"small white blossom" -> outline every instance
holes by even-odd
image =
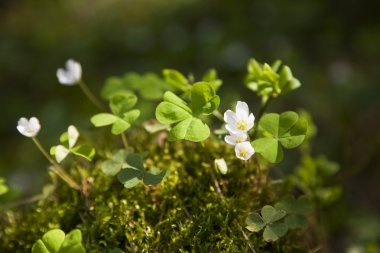
[[[230,135],[226,135],[225,138],[225,142],[231,145],[235,145],[239,143],[243,142],[247,140],[248,136],[246,133],[240,133],[236,134],[230,133]]]
[[[225,162],[224,158],[219,158],[221,159],[215,159],[215,166],[222,174],[226,174],[228,169],[226,162]]]
[[[230,111],[232,110],[227,110],[224,114],[224,120],[227,124],[226,123],[226,128],[230,133],[235,134],[239,134],[248,132],[252,127],[253,127],[255,118],[252,113],[250,115],[248,105],[244,102],[238,101],[236,107],[236,112]]]
[[[74,85],[80,81],[81,80],[82,70],[80,63],[77,62],[71,59],[67,60],[65,65],[66,69],[60,68],[57,71],[57,77],[60,83],[64,85]]]
[[[244,142],[236,144],[235,149],[235,151],[237,158],[244,160],[248,160],[255,152],[255,151],[250,142],[246,141],[247,142]]]
[[[18,122],[17,129],[21,134],[27,137],[35,137],[38,133],[40,131],[41,127],[39,120],[35,117],[31,117],[29,121],[27,118],[21,117]]]

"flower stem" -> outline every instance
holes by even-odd
[[[104,108],[102,104],[91,91],[85,83],[81,80],[77,82],[79,86],[90,101],[101,110],[104,110]]]
[[[54,167],[53,172],[54,172],[71,187],[77,190],[80,190],[80,187],[77,182],[76,182],[64,171],[62,167],[51,158],[47,152],[43,147],[36,137],[33,137],[32,139],[38,148],[41,152],[53,166]]]
[[[125,148],[126,150],[128,148],[128,144],[127,139],[125,133],[121,133],[122,141]]]
[[[215,110],[212,114],[217,118],[223,122],[224,122],[224,118],[222,114],[217,110]]]
[[[272,98],[273,97],[269,97],[262,105],[262,107],[261,107],[256,119],[257,124],[258,124],[260,120],[267,108]]]

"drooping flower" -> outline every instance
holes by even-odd
[[[35,117],[32,117],[28,120],[27,118],[23,117],[21,118],[20,118],[18,122],[17,129],[21,134],[27,137],[35,137],[38,133],[40,131],[41,127],[39,120]]]
[[[66,85],[74,85],[80,81],[81,80],[82,72],[81,64],[71,59],[70,59],[68,60],[67,60],[65,65],[66,69],[60,68],[58,69],[56,74],[58,79],[61,84]]]
[[[248,160],[255,152],[255,151],[250,142],[246,141],[247,142],[244,142],[236,144],[235,149],[235,151],[237,158],[244,160]]]
[[[230,134],[225,136],[225,142],[231,145],[235,145],[239,143],[243,142],[247,140],[248,136],[246,133],[237,133],[239,134],[230,133]]]
[[[255,118],[252,113],[249,113],[249,109],[247,104],[244,102],[238,101],[236,107],[236,112],[230,111],[232,110],[227,110],[224,114],[224,120],[227,124],[226,123],[226,128],[229,132],[233,134],[237,134],[246,133],[253,127]]]

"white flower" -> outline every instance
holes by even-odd
[[[66,61],[66,66],[65,64],[66,69],[59,68],[57,71],[57,77],[60,83],[64,85],[74,85],[80,81],[81,80],[82,70],[80,63],[77,62],[71,59],[70,59]]]
[[[224,159],[225,158],[221,158],[219,159],[215,159],[214,164],[215,162],[215,166],[222,174],[226,174],[228,169],[227,165]]]
[[[240,159],[244,160],[248,160],[255,152],[255,151],[250,142],[246,141],[247,142],[244,142],[236,144],[235,149],[236,156]]]
[[[230,133],[230,135],[226,135],[225,138],[225,142],[231,145],[235,145],[239,143],[243,142],[247,140],[248,136],[246,133],[240,133],[236,134]]]
[[[230,133],[237,134],[245,133],[247,132],[253,127],[255,118],[252,113],[250,115],[248,105],[244,102],[238,101],[236,107],[236,112],[230,111],[232,110],[227,110],[224,114],[224,119],[226,123],[227,123],[226,128]]]
[[[28,120],[27,118],[21,117],[18,122],[17,129],[21,134],[27,137],[35,137],[38,133],[40,131],[41,127],[39,120],[35,117],[30,118],[30,120]]]

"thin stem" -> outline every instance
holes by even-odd
[[[273,97],[269,97],[262,105],[262,107],[260,109],[259,113],[257,115],[256,120],[257,124],[258,124],[260,120],[267,108],[272,98]]]
[[[80,190],[80,186],[63,170],[63,168],[52,159],[47,152],[43,147],[36,137],[33,137],[32,139],[38,148],[41,152],[53,166],[53,172],[54,172],[65,181],[68,185],[77,190]]]
[[[212,114],[217,118],[223,122],[224,122],[224,118],[222,114],[217,110],[215,110]]]
[[[236,223],[243,236],[249,247],[250,248],[252,253],[256,253],[255,249],[254,248],[254,247],[250,241],[248,237],[240,225],[241,224]]]
[[[210,166],[210,173],[212,178],[217,191],[218,195],[222,200],[223,198],[224,197],[222,192],[218,181],[214,172],[214,170],[212,166]]]
[[[81,80],[77,82],[79,86],[90,101],[101,110],[104,110],[104,108],[102,104],[91,91],[85,83]]]
[[[125,148],[126,150],[128,147],[128,143],[125,133],[121,133],[122,141]]]

